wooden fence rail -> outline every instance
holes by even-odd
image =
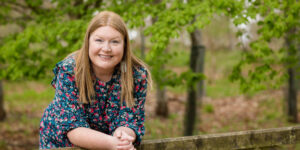
[[[190,136],[174,138],[170,138],[153,140],[144,140],[137,150],[208,150],[223,149],[228,150],[233,149],[238,150],[253,149],[275,149],[280,146],[285,145],[300,143],[300,126],[295,126],[293,127],[288,127],[267,129],[255,130],[244,131],[227,133],[213,134],[194,136]],[[77,148],[62,148],[59,150],[81,150],[83,149]]]

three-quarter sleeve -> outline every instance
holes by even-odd
[[[141,75],[140,73],[135,79],[134,90],[134,97],[135,103],[134,107],[131,108],[123,105],[120,109],[119,116],[119,126],[127,127],[133,129],[136,135],[136,139],[134,143],[132,144],[137,145],[139,145],[145,132],[144,122],[145,120],[145,109],[144,107],[146,98],[147,88],[147,82],[146,71],[143,71]]]
[[[69,66],[58,66],[53,70],[56,75],[52,81],[52,85],[55,89],[55,98],[53,102],[53,112],[52,116],[54,121],[53,122],[56,130],[55,137],[58,142],[63,142],[62,139],[66,139],[67,132],[75,128],[82,127],[90,128],[89,127],[89,125],[86,120],[87,120],[84,110],[84,105],[83,104],[79,104],[78,99],[78,90],[75,85],[75,79],[74,74],[71,73],[68,67]]]

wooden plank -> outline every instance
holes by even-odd
[[[224,149],[246,149],[267,148],[278,147],[276,146],[284,145],[300,143],[300,126],[295,126],[293,127],[287,127],[266,129],[256,130],[252,130],[236,132],[226,133],[213,134],[193,136],[180,137],[176,138],[171,138],[152,140],[144,140],[141,145],[136,149],[140,150],[171,150],[175,149],[184,150],[195,150],[199,149],[203,150]],[[53,149],[56,150],[84,150],[80,148],[61,148],[59,149]]]
[[[137,149],[142,150],[167,150],[176,149],[187,150],[192,149],[194,150],[199,149],[203,150],[220,149],[245,149],[269,147],[275,147],[279,145],[284,145],[291,144],[300,143],[300,126],[296,126],[294,127],[288,127],[268,129],[254,130],[236,132],[228,133],[214,134],[194,136],[185,137],[171,138],[155,140],[145,140],[142,145]]]

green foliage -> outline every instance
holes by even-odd
[[[77,32],[80,31],[84,31],[86,23],[82,20],[73,20],[75,21],[64,22],[66,23],[55,22],[46,24],[30,25],[22,32],[16,35],[10,36],[4,39],[4,43],[0,48],[0,60],[5,61],[4,65],[1,66],[0,75],[5,78],[13,80],[25,78],[30,78],[34,79],[43,78],[47,76],[47,72],[53,68],[56,63],[64,58],[67,54],[80,48],[82,41],[84,32]]]
[[[245,92],[251,90],[256,91],[271,88],[277,88],[287,80],[286,67],[293,67],[299,60],[299,53],[296,49],[295,45],[297,40],[299,43],[300,37],[299,31],[295,32],[292,32],[300,26],[299,17],[299,13],[300,5],[298,1],[294,0],[288,1],[255,1],[245,10],[243,15],[249,17],[253,18],[259,14],[262,18],[258,23],[259,27],[258,34],[259,35],[258,39],[254,41],[250,44],[251,50],[243,53],[241,61],[235,66],[231,76],[231,81],[239,81],[241,85],[241,90]],[[279,49],[272,49],[270,46],[271,41],[275,39],[279,39],[284,37],[286,41],[292,43],[290,47],[283,46]],[[248,66],[255,66],[248,70]],[[240,23],[245,23],[245,21]]]
[[[0,24],[15,23],[22,27],[23,31],[0,40],[0,78],[13,79],[30,78],[34,79],[47,77],[49,70],[54,67],[55,63],[64,58],[67,54],[80,48],[85,30],[87,24],[95,12],[103,10],[111,10],[116,12],[124,18],[130,28],[145,26],[145,18],[151,17],[154,22],[145,28],[145,34],[150,36],[151,45],[151,51],[147,54],[146,61],[151,67],[154,80],[162,83],[161,86],[176,86],[182,84],[189,86],[197,82],[198,80],[203,79],[203,75],[198,74],[188,71],[178,75],[172,71],[162,68],[162,64],[168,64],[172,59],[176,58],[176,53],[167,54],[165,50],[171,39],[179,36],[181,30],[186,30],[192,32],[197,28],[202,28],[206,26],[215,15],[225,15],[230,17],[236,26],[241,24],[248,23],[250,18],[256,18],[259,14],[263,19],[258,22],[260,28],[258,32],[260,37],[250,45],[252,50],[242,54],[242,59],[235,67],[231,76],[231,80],[240,82],[242,91],[246,91],[252,89],[259,90],[271,87],[278,87],[282,82],[286,80],[286,75],[276,66],[289,65],[293,65],[297,59],[298,54],[294,45],[287,49],[283,47],[277,51],[269,47],[269,43],[275,38],[279,39],[285,37],[290,41],[299,41],[299,31],[295,29],[299,27],[299,9],[300,5],[297,0],[281,1],[275,1],[263,0],[259,1],[231,0],[221,0],[217,1],[209,0],[191,0],[187,2],[180,0],[171,0],[153,1],[143,0],[139,1],[133,0],[121,1],[117,0],[107,1],[96,1],[92,0],[80,1],[74,1],[68,0],[64,1],[54,0],[46,7],[44,1],[40,0],[26,0],[22,3],[14,0],[11,1],[5,0],[1,2],[0,11]],[[19,13],[19,17],[14,16],[10,16],[12,11]],[[242,30],[237,33],[242,35]],[[252,70],[251,64],[255,66]],[[295,34],[290,34],[294,30]],[[270,83],[275,80],[276,82]]]
[[[178,0],[174,1],[165,0],[160,2],[150,1],[122,1],[116,0],[108,2],[98,2],[90,0],[84,1],[51,1],[51,7],[44,8],[41,1],[26,0],[22,7],[26,7],[30,12],[23,17],[30,16],[31,24],[19,24],[24,27],[23,32],[17,34],[6,38],[2,40],[4,44],[0,46],[1,52],[0,60],[1,62],[1,68],[0,77],[13,80],[24,78],[43,78],[48,75],[47,70],[51,70],[56,62],[62,59],[69,53],[76,50],[80,47],[86,25],[94,12],[103,9],[112,10],[118,13],[123,17],[130,27],[137,27],[145,25],[144,19],[149,16],[156,20],[154,24],[146,28],[145,33],[149,35],[151,34],[152,50],[147,56],[146,60],[151,66],[154,79],[158,82],[162,82],[161,86],[169,85],[173,86],[185,83],[191,85],[204,76],[187,71],[179,75],[170,70],[162,70],[161,65],[167,63],[175,54],[165,54],[164,51],[171,38],[178,37],[181,30],[187,29],[191,32],[196,28],[200,28],[209,23],[213,13],[212,5],[212,1],[190,1],[188,4]],[[22,5],[16,1],[11,2],[7,1],[7,7],[6,15],[16,5]]]

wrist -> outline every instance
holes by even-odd
[[[109,139],[110,150],[116,150],[117,148],[118,143],[118,139],[116,137],[112,136],[110,136]]]

